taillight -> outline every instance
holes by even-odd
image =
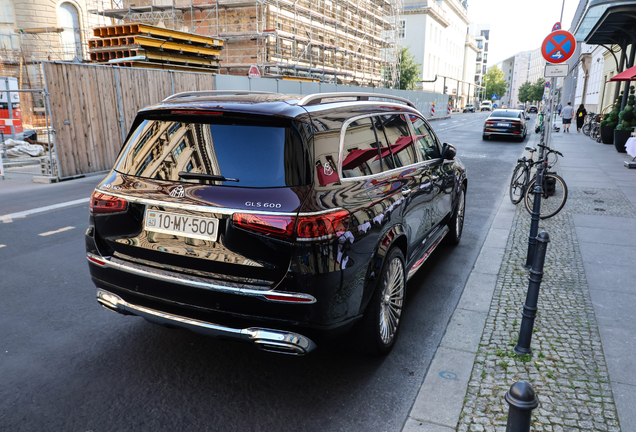
[[[330,213],[308,216],[299,216],[295,218],[291,216],[265,215],[261,214],[237,213],[233,213],[233,221],[234,225],[244,229],[261,233],[270,236],[284,239],[292,241],[299,241],[306,242],[326,240],[334,237],[338,234],[346,231],[349,224],[349,212],[345,210],[339,210]]]
[[[233,221],[235,225],[245,229],[280,238],[287,238],[293,236],[294,220],[294,216],[286,216],[268,215],[241,213],[233,213]]]
[[[96,191],[94,191],[90,201],[89,211],[94,214],[100,214],[117,213],[126,211],[128,203],[125,199],[119,198]]]
[[[335,212],[311,216],[299,216],[297,220],[296,234],[298,241],[318,241],[333,238],[337,233],[346,231],[349,223],[349,212],[345,210],[340,210]]]

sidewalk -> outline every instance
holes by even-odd
[[[632,157],[617,153],[614,147],[597,143],[573,129],[574,133],[553,133],[553,147],[565,154],[556,170],[568,184],[569,196],[565,207],[557,216],[540,222],[540,231],[548,231],[550,238],[532,343],[532,358],[517,357],[512,350],[517,340],[528,283],[528,272],[522,268],[526,262],[530,216],[522,205],[514,206],[509,200],[507,186],[489,233],[439,348],[432,362],[403,431],[505,431],[508,411],[504,396],[514,381],[531,381],[541,404],[533,413],[532,431],[636,431],[636,348],[635,344],[636,324],[632,318],[636,305],[636,267],[633,263],[636,255],[636,169],[629,170],[622,165]],[[526,143],[536,145],[538,135],[534,134]]]

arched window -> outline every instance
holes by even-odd
[[[13,6],[10,0],[0,0],[0,48],[9,49],[17,49],[17,44],[16,35],[14,31],[15,25],[14,13]]]
[[[61,34],[61,40],[63,56],[64,60],[73,60],[74,56],[82,60],[82,54],[79,13],[76,7],[70,3],[65,2],[61,4],[58,10],[59,26],[65,30]]]

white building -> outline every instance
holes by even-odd
[[[474,82],[479,85],[483,85],[483,76],[487,73],[488,65],[488,54],[490,30],[490,25],[484,24],[479,24],[471,23],[469,27],[469,33],[475,38],[478,47],[480,51],[477,55],[475,66]]]
[[[502,96],[501,100],[501,104],[506,106],[510,108],[516,108],[516,104],[511,104],[511,100],[510,93],[514,71],[515,65],[515,57],[513,56],[503,61],[498,65],[504,74],[504,79],[508,86],[506,93]]]
[[[466,37],[469,21],[465,3],[458,0],[405,0],[403,13],[404,27],[404,38],[400,44],[409,47],[409,51],[422,66],[421,81],[435,81],[422,83],[421,89],[434,91],[449,94],[453,107],[459,107],[461,103],[465,103],[468,96],[468,89],[460,85],[465,78],[464,65],[466,58],[466,46],[474,43]]]
[[[528,81],[532,84],[536,83],[540,78],[544,78],[545,69],[546,61],[543,57],[541,53],[541,48],[531,51],[529,57],[529,70]]]
[[[519,98],[519,90],[520,86],[529,80],[530,55],[531,51],[524,51],[514,55],[514,68],[512,74],[512,80],[509,88],[510,98],[510,103],[514,106],[520,103]]]
[[[604,62],[605,58],[604,54],[607,50],[603,46],[582,44],[581,47],[581,55],[579,61],[576,65],[578,71],[576,92],[573,106],[577,109],[582,102],[588,111],[594,112],[598,112],[599,98],[600,94],[603,93],[605,83],[603,77]],[[566,104],[567,100],[562,103]]]

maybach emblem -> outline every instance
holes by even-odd
[[[325,176],[331,176],[333,173],[334,172],[332,168],[328,162],[324,164],[323,171]]]
[[[180,185],[173,189],[169,194],[172,197],[176,198],[180,198],[184,197],[185,193],[184,187]]]

